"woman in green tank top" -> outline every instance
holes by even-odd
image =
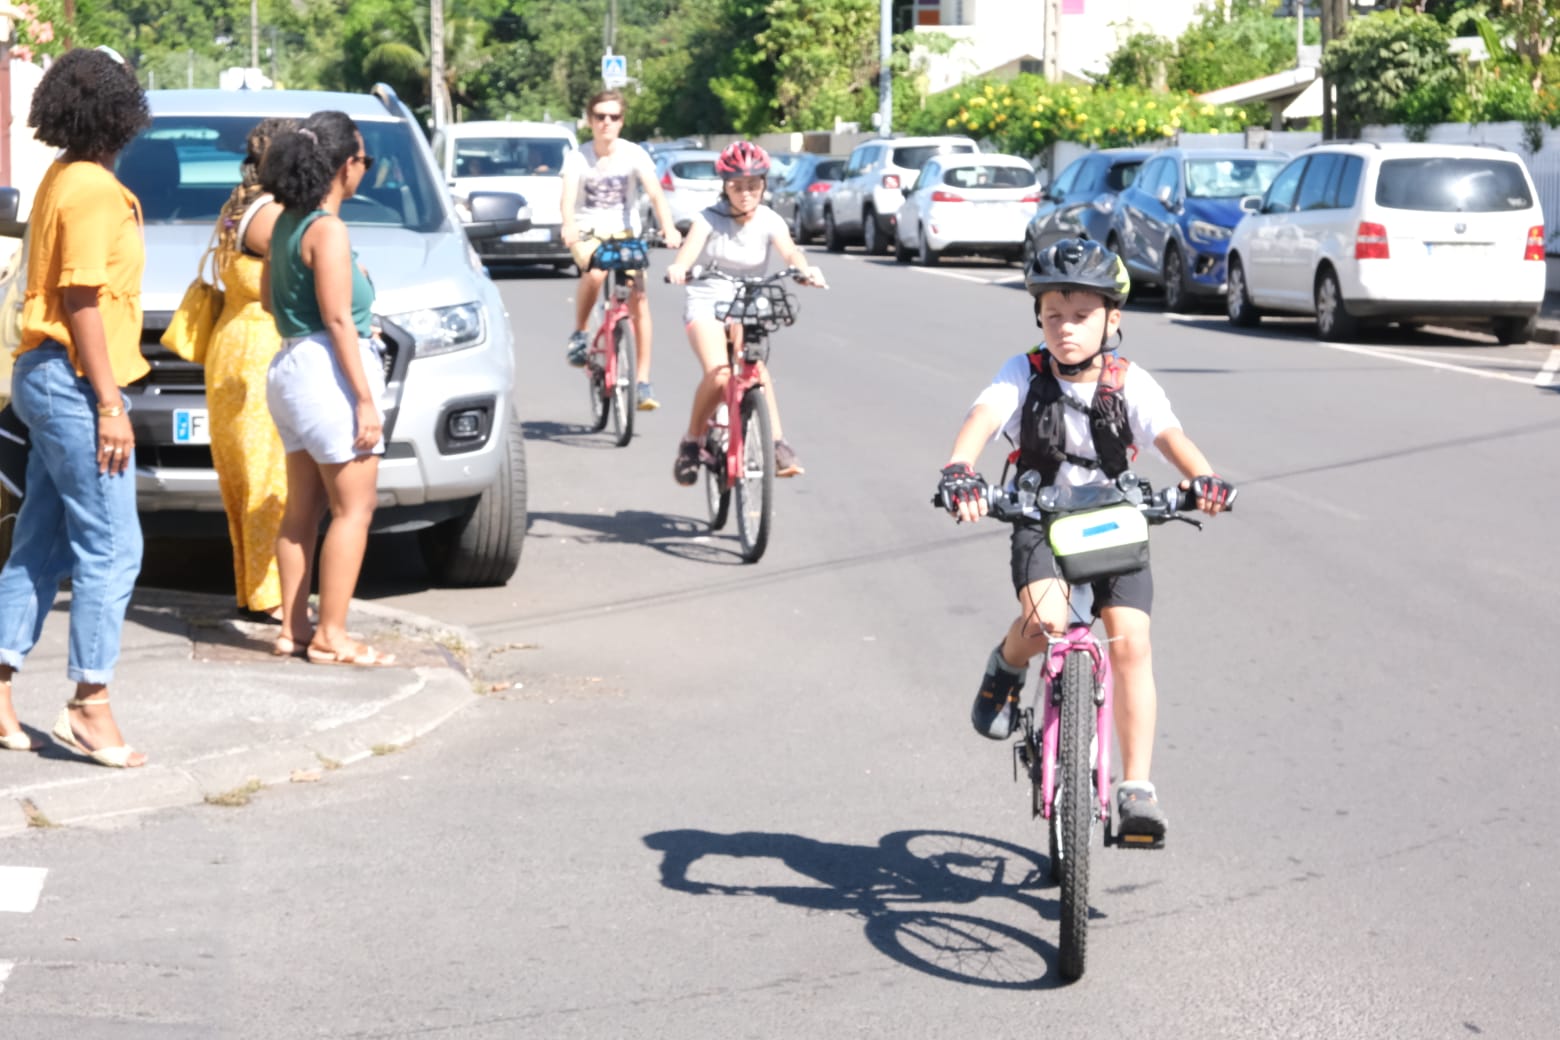
[[[277,541],[277,561],[282,590],[282,633],[275,642],[278,655],[302,655],[317,663],[387,665],[394,659],[351,639],[346,632],[347,611],[358,578],[376,501],[378,455],[383,449],[379,399],[384,392],[383,366],[371,336],[372,286],[351,249],[347,227],[339,215],[340,204],[354,194],[372,164],[355,123],[342,112],[318,112],[272,142],[261,168],[261,183],[285,207],[274,227],[261,293],[284,341],[267,374],[267,400],[287,454],[287,501]],[[307,607],[316,535],[328,507],[332,517],[319,555],[319,624],[310,630]]]

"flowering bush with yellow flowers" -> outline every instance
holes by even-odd
[[[1240,106],[1216,106],[1199,101],[1192,95],[1155,92],[1139,88],[1105,87],[1052,83],[1034,75],[1021,75],[1009,81],[972,80],[930,97],[907,130],[916,133],[962,133],[990,143],[995,150],[1030,157],[1062,139],[1100,147],[1115,147],[1172,138],[1179,132],[1238,132],[1250,125],[1267,125],[1267,110],[1252,111]]]

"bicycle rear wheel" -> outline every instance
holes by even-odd
[[[591,421],[590,428],[592,432],[599,432],[605,428],[610,418],[611,396],[606,386],[606,375],[602,363],[603,357],[592,349],[587,355],[587,365],[586,372],[588,385]]]
[[[609,388],[615,443],[618,447],[626,446],[632,438],[635,414],[637,410],[637,396],[635,378],[637,367],[637,346],[631,320],[625,317],[617,322],[612,331],[612,348],[615,352],[615,378],[613,386]]]
[[[726,481],[726,456],[727,428],[712,421],[708,428],[705,443],[706,449],[712,461],[704,467],[704,479],[710,527],[712,531],[720,531],[728,519],[732,492]]]
[[[735,486],[738,530],[744,562],[752,563],[761,558],[767,547],[772,521],[775,462],[770,417],[766,398],[761,387],[754,387],[743,396],[740,409],[743,434],[743,456],[741,473]]]
[[[1067,654],[1059,681],[1061,685],[1061,708],[1058,773],[1059,785],[1053,817],[1060,870],[1061,929],[1060,934],[1060,967],[1062,975],[1071,981],[1081,977],[1085,969],[1089,905],[1089,853],[1097,805],[1093,789],[1090,751],[1096,716],[1094,697],[1095,677],[1092,657],[1079,649]]]

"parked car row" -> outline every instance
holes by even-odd
[[[1038,185],[1029,163],[1017,157],[980,153],[966,137],[890,139],[865,143],[852,152],[834,181],[815,172],[835,173],[838,159],[820,160],[775,190],[773,198],[801,243],[820,230],[831,252],[859,241],[870,254],[893,248],[897,259],[931,264],[952,253],[1024,260],[1061,239],[1080,236],[1100,241],[1123,257],[1136,289],[1159,287],[1167,310],[1178,311],[1221,300],[1232,323],[1251,326],[1265,313],[1315,316],[1321,338],[1348,339],[1370,324],[1484,324],[1503,343],[1520,343],[1531,337],[1545,293],[1545,222],[1530,173],[1518,157],[1499,148],[1418,143],[1327,142],[1295,155],[1258,150],[1112,149],[1089,153],[1065,167],[1050,184]]]

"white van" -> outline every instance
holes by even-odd
[[[1545,294],[1545,221],[1531,176],[1518,155],[1493,147],[1420,143],[1326,142],[1293,159],[1274,179],[1265,194],[1241,200],[1246,212],[1228,246],[1227,313],[1233,325],[1254,325],[1264,311],[1316,315],[1318,336],[1330,340],[1355,338],[1362,323],[1486,322],[1502,344],[1522,343],[1531,337]]]
[[[572,258],[561,237],[561,171],[565,157],[578,147],[575,132],[558,124],[522,121],[474,121],[446,125],[435,132],[431,143],[436,160],[463,217],[470,211],[463,202],[473,192],[504,192],[521,194],[528,202],[531,226],[528,231],[473,243],[485,263],[551,263],[563,270],[572,265]]]

